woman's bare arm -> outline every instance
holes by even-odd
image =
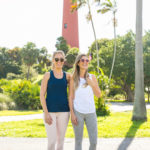
[[[45,73],[45,74],[42,81],[41,86],[40,95],[40,99],[41,103],[44,113],[45,122],[49,124],[50,126],[52,123],[52,119],[49,113],[48,114],[48,109],[47,109],[45,97],[47,90],[47,84],[50,77],[50,73],[49,72]]]
[[[73,111],[74,113],[73,107],[74,93],[74,85],[73,87],[74,82],[72,76],[70,80],[69,93],[69,105],[71,114]]]
[[[47,109],[45,97],[47,89],[47,84],[50,77],[50,73],[48,72],[46,72],[41,83],[40,97],[41,104],[43,109],[45,113],[48,113],[48,110]]]
[[[78,124],[77,119],[74,113],[73,103],[74,97],[74,92],[75,88],[74,90],[74,84],[73,77],[71,77],[70,80],[69,93],[69,105],[71,116],[72,124],[73,122],[76,126]]]
[[[88,83],[92,88],[94,95],[99,98],[101,96],[101,92],[99,87],[98,82],[95,76],[96,75],[92,75],[92,81],[88,76],[87,81]]]

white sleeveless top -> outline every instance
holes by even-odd
[[[82,113],[86,114],[90,113],[94,113],[95,111],[94,95],[93,92],[92,88],[88,85],[89,86],[84,87],[84,85],[86,82],[87,81],[83,78],[80,78],[79,86],[78,87],[75,91],[74,105],[74,109],[79,112]],[[89,74],[90,79],[92,79],[92,74]]]

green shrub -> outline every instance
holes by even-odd
[[[31,84],[31,82],[29,81],[21,81],[21,82],[12,87],[10,92],[11,94],[11,98],[12,96],[16,104],[18,109],[25,109],[34,110],[39,109],[41,108],[40,101],[40,87],[36,84]]]
[[[8,96],[3,94],[0,94],[0,110],[8,110],[9,109],[10,110],[15,109],[16,106],[12,99]]]
[[[94,97],[96,98],[94,98],[95,102],[97,115],[104,116],[105,115],[109,115],[110,113],[110,111],[108,105],[106,105],[104,100],[105,96],[105,92],[103,91],[101,91],[101,97],[99,98]]]
[[[26,65],[22,65],[21,68],[22,73],[19,75],[19,78],[22,79],[27,79],[28,69],[28,68]],[[30,67],[29,78],[30,81],[33,77],[38,76],[38,74],[36,70],[36,69],[33,68],[35,67]]]
[[[7,73],[7,78],[8,80],[12,80],[18,78],[20,76],[13,73]]]
[[[5,86],[10,86],[11,84],[11,82],[5,79],[1,79],[0,82],[0,93],[4,93],[5,90],[3,90],[7,87]]]
[[[0,87],[4,85],[7,85],[11,83],[9,81],[5,79],[1,79],[0,82]]]
[[[108,97],[113,97],[118,94],[125,94],[123,90],[118,86],[116,85],[112,85],[109,90]]]
[[[44,74],[44,73],[49,71],[51,68],[51,66],[47,67],[45,64],[44,66],[39,64],[35,64],[37,65],[34,65],[34,69],[39,73],[37,74]]]
[[[118,94],[114,96],[113,99],[116,100],[124,100],[125,99],[124,95]]]
[[[108,105],[106,105],[103,99],[103,97],[99,98],[95,98],[96,110],[98,116],[103,116],[111,114],[110,113],[110,111]]]
[[[1,87],[3,91],[3,94],[7,95],[11,97],[11,95],[10,95],[13,87],[21,82],[21,80],[8,80],[4,79],[1,83],[1,79],[0,82],[1,86],[2,85]],[[12,97],[12,99],[13,99],[13,98]]]

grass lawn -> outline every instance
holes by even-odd
[[[101,116],[97,118],[98,120],[98,137],[102,137],[106,138],[111,137],[150,137],[150,110],[148,110],[148,115],[147,113],[148,119],[148,121],[146,122],[136,121],[132,122],[131,120],[132,112],[120,112],[112,113],[110,116],[102,117]],[[41,119],[38,119],[34,120],[24,121],[12,122],[8,122],[0,123],[0,136],[19,137],[46,137],[45,126],[44,128],[43,120]],[[73,129],[71,123],[72,122],[69,122],[66,134],[66,137],[74,137]],[[88,136],[87,131],[86,129],[84,132],[84,137],[86,137]]]
[[[23,115],[37,114],[44,112],[41,110],[30,111],[24,110],[2,110],[4,111],[0,111],[0,116],[10,116]]]

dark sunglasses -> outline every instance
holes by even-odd
[[[62,58],[55,58],[55,59],[56,62],[61,61],[59,62],[64,62],[64,59]]]
[[[81,62],[87,62],[88,64],[89,60],[87,59],[80,59]]]

